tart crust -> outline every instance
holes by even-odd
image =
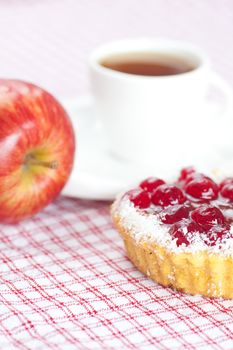
[[[119,214],[112,210],[112,217],[115,226],[123,238],[127,254],[132,263],[143,273],[156,282],[163,286],[168,287],[193,295],[201,295],[209,297],[233,299],[233,257],[225,257],[219,254],[202,251],[193,253],[187,252],[175,253],[153,242],[146,242],[144,241],[136,242],[131,231],[123,226]]]

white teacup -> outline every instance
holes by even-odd
[[[204,155],[208,156],[208,150],[212,149],[218,143],[226,142],[226,131],[232,129],[232,119],[228,117],[223,123],[223,112],[215,115],[206,112],[206,98],[210,85],[213,85],[221,90],[226,97],[227,109],[231,108],[232,98],[230,89],[224,81],[211,70],[208,58],[200,49],[186,43],[176,41],[145,39],[133,39],[110,43],[96,49],[92,54],[89,61],[91,73],[91,79],[96,110],[99,119],[102,123],[106,134],[109,149],[114,155],[131,162],[143,164],[155,163],[161,167],[171,166],[179,167],[188,164],[194,164],[198,158]],[[177,59],[192,67],[189,71],[173,75],[159,76],[149,76],[125,73],[103,66],[103,62],[107,60],[113,60],[121,55],[130,57],[144,55],[148,53],[171,60]]]

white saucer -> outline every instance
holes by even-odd
[[[108,151],[101,127],[96,118],[92,99],[89,95],[85,97],[77,98],[63,101],[63,104],[67,111],[71,119],[75,129],[77,145],[74,166],[71,176],[62,193],[68,196],[97,200],[111,200],[115,198],[116,194],[128,188],[142,179],[148,176],[162,176],[165,178],[171,178],[171,169],[154,169],[143,166],[129,164],[113,157]],[[191,165],[197,166],[199,170],[209,172],[217,165],[225,163],[224,167],[227,173],[232,175],[233,171],[232,163],[223,158],[216,150],[213,150],[212,155],[208,155],[208,165],[204,158],[200,164],[196,164],[193,161]],[[177,169],[174,169],[174,176]],[[191,164],[183,164],[185,166]]]
[[[63,195],[88,199],[107,200],[113,199],[117,193],[132,184],[132,178],[135,183],[135,178],[141,178],[140,173],[136,177],[134,173],[137,170],[132,166],[121,162],[110,155],[106,147],[101,127],[95,116],[91,97],[87,96],[86,97],[78,98],[74,100],[64,100],[63,104],[67,111],[72,121],[76,134],[76,152],[73,171],[69,180],[63,191]]]

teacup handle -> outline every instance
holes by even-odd
[[[225,110],[224,115],[225,117],[229,117],[231,115],[231,111],[233,115],[233,90],[229,83],[224,80],[221,76],[214,72],[211,72],[210,80],[210,84],[217,89],[221,91],[221,92],[225,97],[226,102],[225,105]]]
[[[219,112],[215,113],[221,116],[220,120],[226,123],[226,128],[224,127],[225,130],[227,130],[226,134],[222,135],[224,137],[219,136],[220,147],[225,156],[231,156],[232,158],[232,136],[231,138],[233,119],[233,90],[229,83],[227,82],[220,76],[216,73],[215,72],[211,72],[210,81],[210,85],[212,86],[221,92],[225,99],[225,105],[222,111],[217,111]]]

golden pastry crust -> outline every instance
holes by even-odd
[[[153,280],[166,287],[170,287],[183,292],[194,295],[201,295],[209,297],[233,299],[233,257],[225,257],[219,254],[204,251],[192,253],[175,253],[153,242],[136,242],[132,233],[123,227],[120,215],[113,210],[112,215],[113,221],[115,226],[123,238],[128,257],[139,270]]]

